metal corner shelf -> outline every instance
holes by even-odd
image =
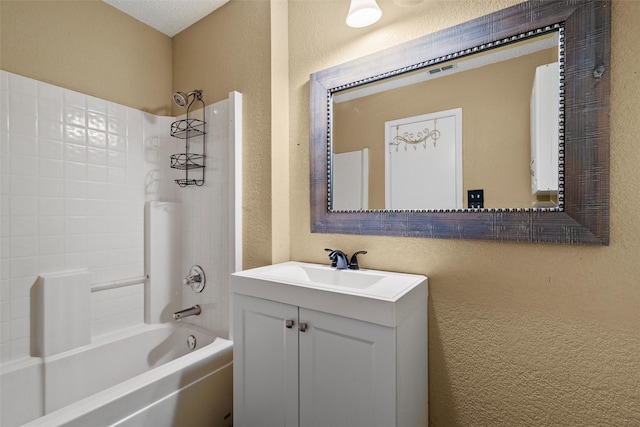
[[[180,153],[171,155],[171,167],[175,169],[184,170],[189,170],[193,169],[204,168],[204,162],[205,158],[203,155],[190,153]]]
[[[189,185],[192,185],[201,186],[204,184],[204,180],[186,179],[176,179],[175,182],[181,187],[185,187]]]
[[[185,177],[174,180],[180,187],[184,187],[192,185],[200,186],[204,185],[205,179],[206,143],[205,137],[206,133],[205,128],[206,123],[204,119],[205,104],[202,98],[202,90],[195,90],[186,94],[178,92],[177,94],[183,97],[184,102],[178,105],[183,106],[191,99],[187,108],[186,118],[176,121],[171,124],[170,134],[171,136],[185,141],[185,148],[184,152],[170,155],[170,167],[174,169],[185,171]],[[192,107],[195,107],[202,112],[202,120],[192,117]],[[192,149],[195,142],[201,143],[201,152],[193,152]],[[192,170],[191,174],[197,174],[196,177],[189,175]]]
[[[184,120],[179,120],[172,123],[171,127],[170,136],[181,139],[186,139],[199,136],[206,134],[204,129],[205,125],[204,121],[197,119],[182,119]]]

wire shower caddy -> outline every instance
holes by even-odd
[[[172,123],[170,133],[171,136],[185,141],[185,152],[171,155],[171,168],[185,171],[185,177],[174,181],[181,187],[185,187],[191,185],[202,186],[205,181],[205,165],[206,155],[205,106],[202,96],[202,90],[195,90],[186,95],[186,101],[192,98],[187,107],[186,118]],[[195,111],[201,111],[202,119],[193,117]],[[201,145],[201,150],[193,150],[194,146],[198,146]]]

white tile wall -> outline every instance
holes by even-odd
[[[230,234],[229,199],[230,150],[229,131],[229,100],[224,100],[206,107],[206,134],[207,154],[204,186],[188,186],[181,189],[173,180],[184,177],[184,172],[163,167],[151,168],[147,171],[147,181],[148,199],[181,202],[183,206],[183,250],[181,271],[185,277],[192,265],[200,265],[204,270],[208,281],[203,293],[195,293],[188,287],[183,287],[182,296],[182,307],[186,308],[198,303],[203,308],[202,314],[184,319],[185,323],[192,323],[212,331],[217,335],[225,338],[229,336],[229,257],[230,253],[229,238]],[[184,140],[168,137],[150,137],[145,140],[145,156],[149,165],[164,165],[172,154],[184,152]],[[166,123],[167,130],[171,123]]]
[[[184,142],[168,136],[172,118],[157,116],[0,70],[0,362],[28,356],[30,352],[30,291],[39,274],[82,268],[90,270],[93,285],[144,276],[144,202],[154,200],[183,202],[184,228],[182,266],[185,276],[192,264],[202,265],[207,276],[207,288],[199,295],[187,288],[183,287],[182,302],[183,307],[200,304],[204,314],[187,319],[226,338],[229,333],[229,159],[230,153],[228,100],[207,107],[207,160],[205,186],[181,188],[172,181],[185,172],[169,169],[169,155],[183,151]],[[92,334],[97,335],[142,322],[144,307],[144,285],[135,285],[92,292]]]
[[[145,177],[144,140],[151,134],[167,133],[167,127],[160,128],[158,119],[137,110],[0,70],[0,180],[1,186],[0,268],[0,362],[30,355],[30,290],[39,274],[88,267],[94,284],[142,276],[144,272],[144,223]],[[122,291],[113,290],[94,293],[94,334],[142,321],[143,303],[141,284]]]

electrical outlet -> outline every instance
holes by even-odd
[[[468,209],[475,209],[484,208],[484,193],[482,189],[475,190],[468,190]]]

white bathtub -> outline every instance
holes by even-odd
[[[0,375],[2,406],[0,424],[4,427],[18,426],[26,422],[25,426],[92,426],[172,426],[201,425],[227,427],[232,425],[232,342],[211,336],[201,329],[187,324],[141,325],[112,334],[105,334],[86,346],[47,358],[32,358],[4,366]],[[196,338],[196,348],[190,351],[186,341],[191,334]]]

